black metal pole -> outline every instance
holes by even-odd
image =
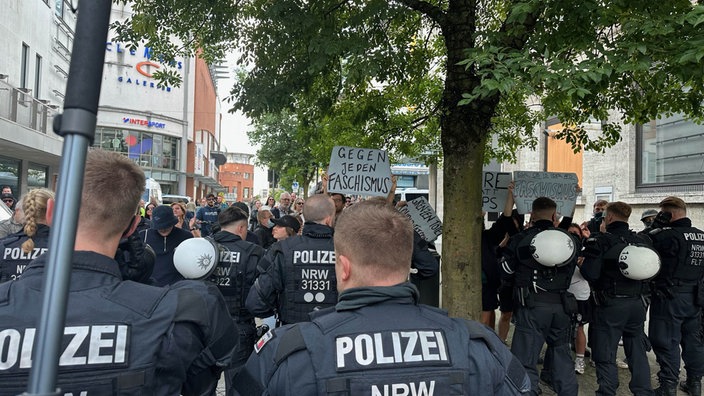
[[[56,386],[61,345],[64,332],[64,327],[72,265],[72,256],[75,239],[87,149],[94,139],[104,60],[111,5],[111,0],[79,1],[78,17],[64,105],[64,113],[54,119],[54,131],[64,137],[56,199],[55,214],[48,247],[48,264],[45,273],[41,315],[37,328],[32,367],[30,374],[27,395],[43,396],[60,394]]]

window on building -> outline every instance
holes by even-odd
[[[246,172],[243,173],[243,178],[245,179],[249,179],[250,177],[250,173]]]
[[[575,173],[578,178],[578,187],[580,190],[582,186],[583,160],[583,152],[574,153],[570,144],[564,140],[555,138],[555,135],[563,129],[563,125],[558,121],[554,120],[548,123],[547,130],[547,148],[546,152],[547,162],[546,171],[551,172],[556,172]]]
[[[33,93],[36,98],[41,98],[40,90],[41,88],[41,84],[42,62],[42,57],[37,54],[35,61],[35,68],[34,91]]]
[[[243,190],[243,199],[251,198],[250,197],[250,189],[248,187],[244,187]]]
[[[15,196],[19,196],[20,187],[19,183],[20,167],[20,161],[15,159],[4,157],[0,157],[0,187],[5,186],[10,186]]]
[[[94,143],[94,147],[99,147],[105,150],[120,152],[126,155],[142,167],[147,167],[161,169],[178,170],[180,140],[178,138],[154,133],[145,132],[112,128],[97,128]]]
[[[20,84],[20,88],[27,88],[27,83],[29,72],[29,59],[30,49],[27,44],[23,43],[22,45],[21,64]]]
[[[662,184],[698,184],[704,181],[704,138],[704,125],[698,125],[691,121],[686,120],[683,115],[677,114],[672,116],[654,120],[646,124],[637,126],[637,144],[639,149],[638,164],[639,173],[638,177],[639,185]]]
[[[63,0],[55,0],[55,14],[60,17],[63,17],[64,13]]]
[[[38,164],[30,163],[28,169],[28,178],[27,185],[29,189],[38,188],[44,188],[48,187],[48,167],[43,165]]]
[[[407,175],[397,175],[397,188],[412,188],[416,187],[416,178],[415,176]]]

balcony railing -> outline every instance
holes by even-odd
[[[31,95],[31,90],[15,87],[1,80],[0,81],[0,117],[37,131],[46,134],[52,131],[52,126],[53,118],[58,112],[58,106],[49,104],[48,101],[38,100]]]

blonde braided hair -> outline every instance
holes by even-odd
[[[40,188],[29,191],[22,199],[22,207],[24,214],[24,231],[28,238],[22,245],[22,250],[26,253],[30,253],[34,248],[34,242],[32,238],[36,233],[37,229],[37,224],[46,224],[47,203],[49,199],[54,199],[55,196],[53,191],[44,188]]]

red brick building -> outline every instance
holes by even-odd
[[[244,201],[248,201],[255,195],[253,190],[254,182],[254,166],[252,162],[255,155],[243,153],[226,153],[227,162],[219,167],[219,184],[227,190],[226,198],[228,202]]]

